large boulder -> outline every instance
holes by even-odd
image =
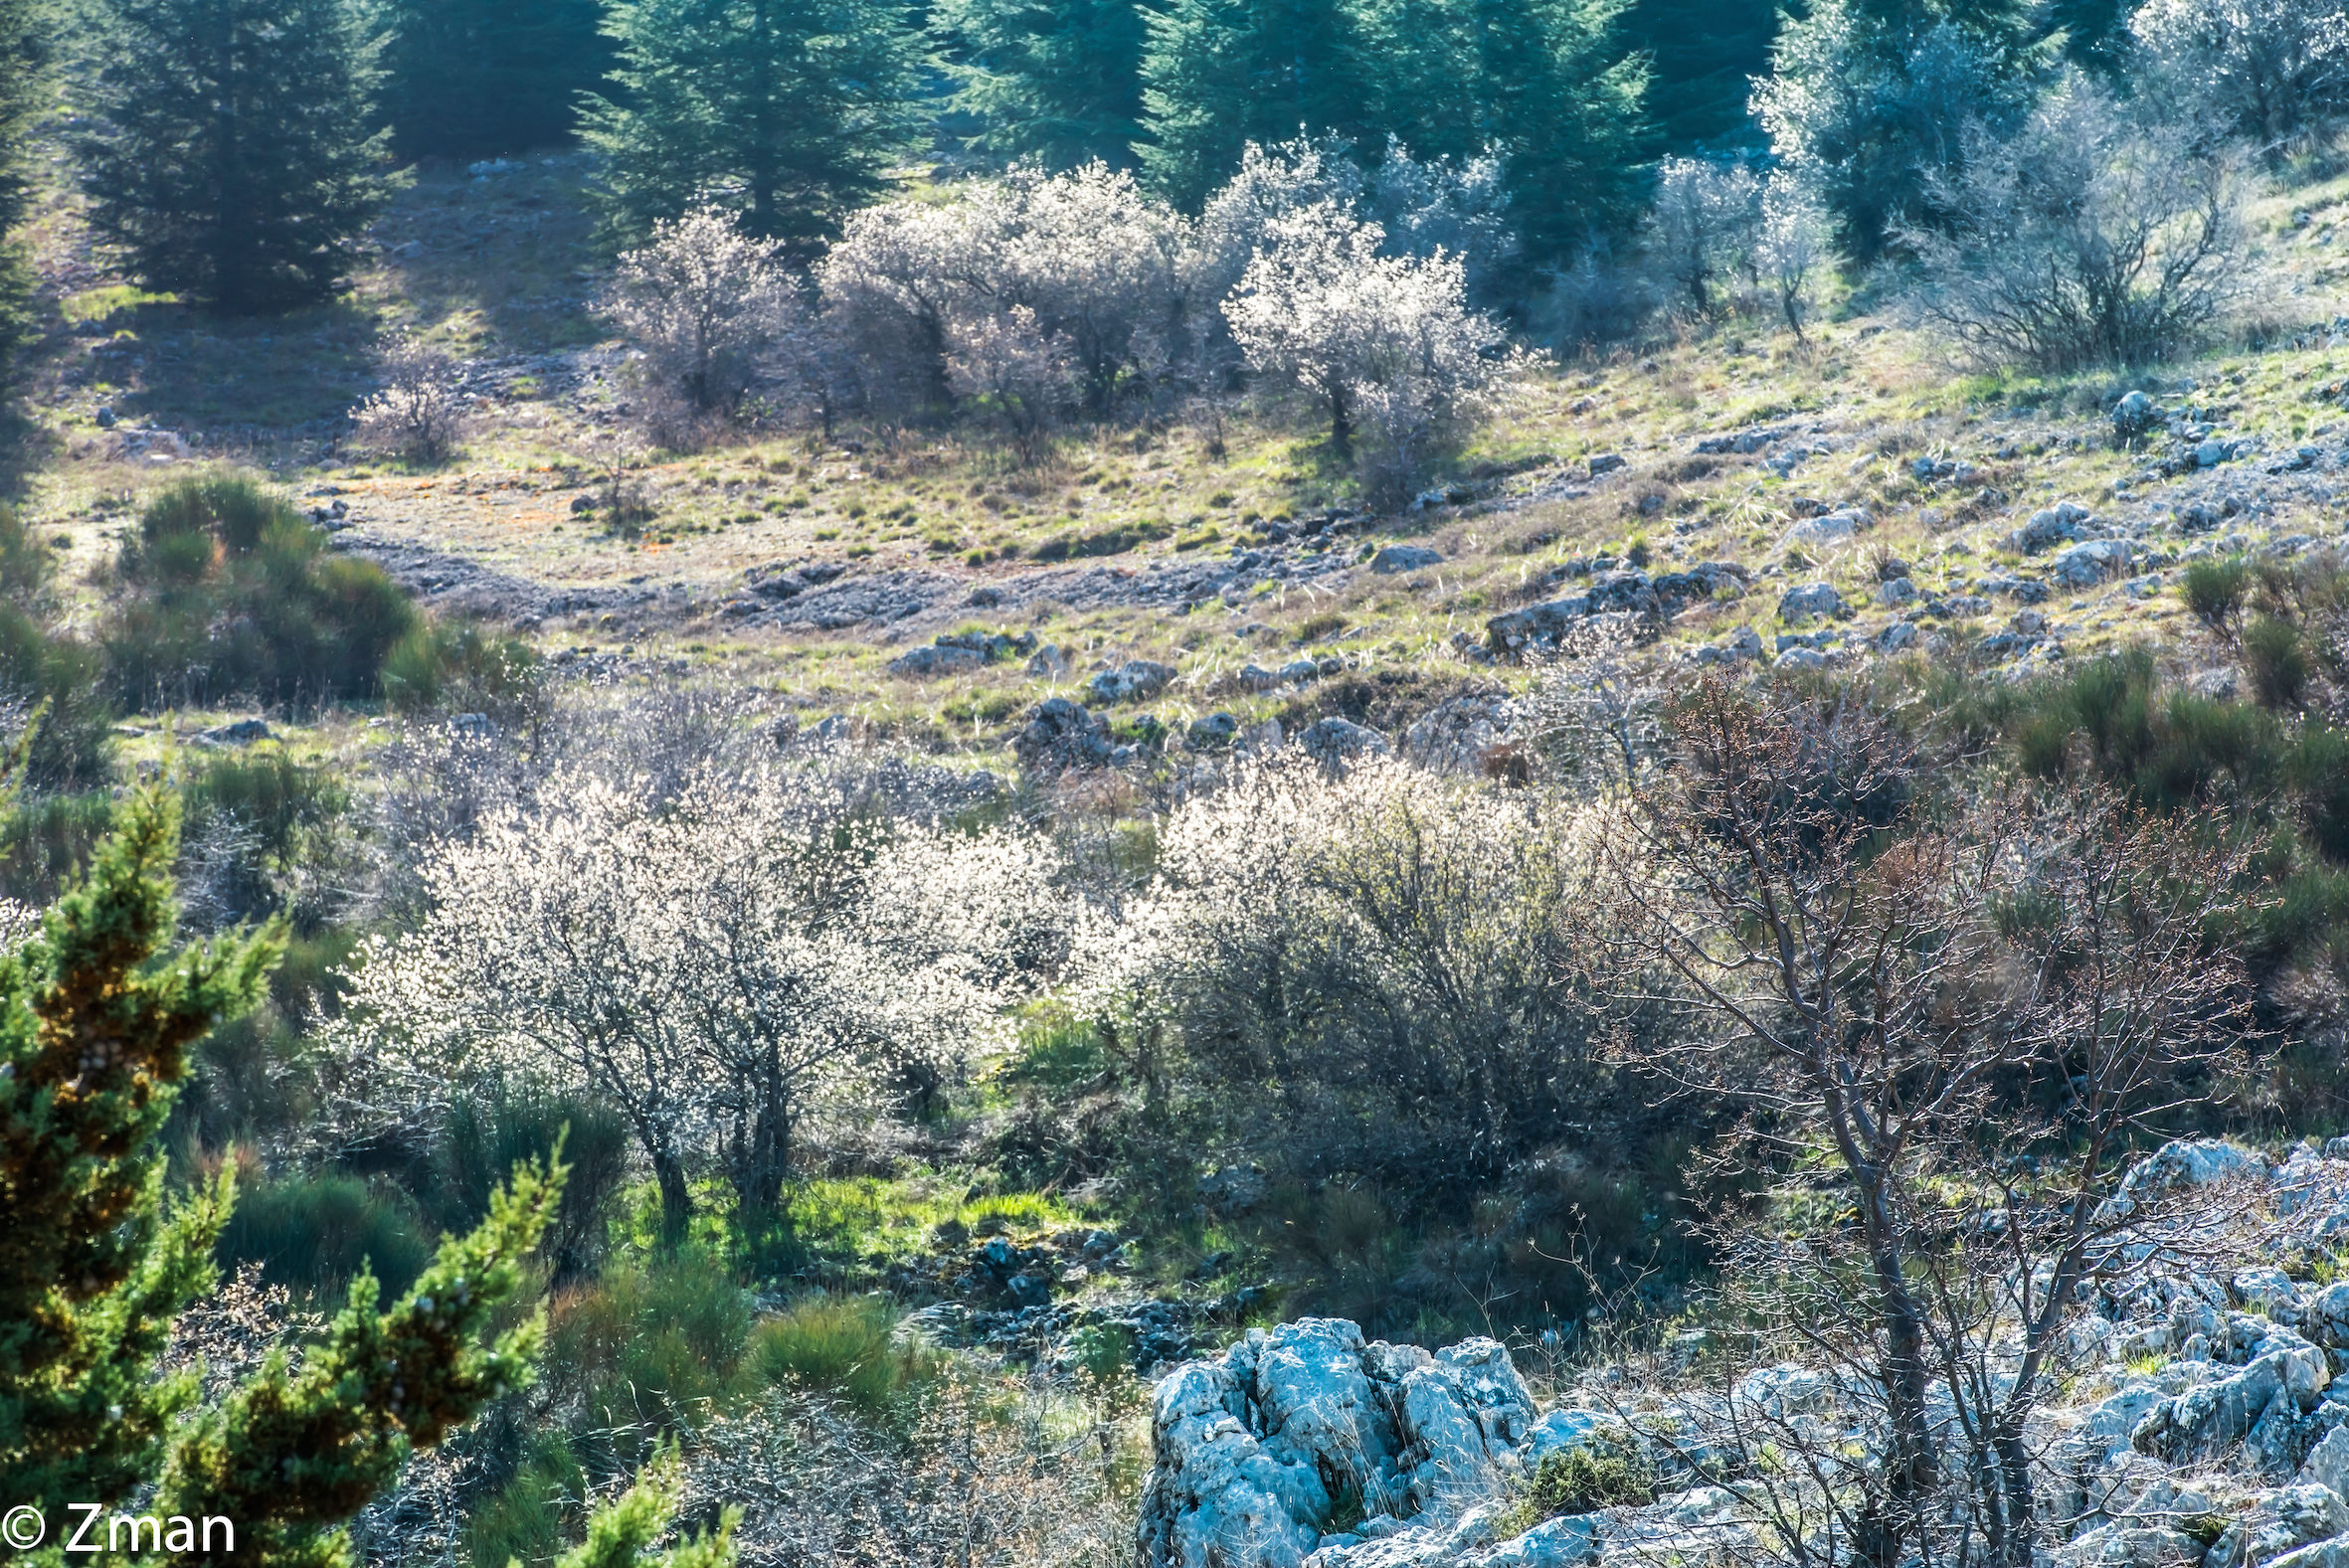
[[[988,662],[985,653],[963,646],[932,645],[913,648],[889,660],[886,666],[888,673],[905,678],[928,678],[979,669]]]
[[[1364,756],[1386,756],[1391,754],[1391,744],[1380,732],[1337,716],[1319,719],[1299,735],[1299,744],[1309,758],[1327,768],[1337,770]]]
[[[1518,1472],[1536,1421],[1533,1397],[1501,1344],[1473,1338],[1439,1352],[1364,1340],[1356,1324],[1309,1318],[1250,1333],[1217,1361],[1188,1363],[1161,1383],[1154,1397],[1155,1461],[1144,1494],[1140,1539],[1143,1568],[1299,1568],[1329,1533],[1332,1548],[1381,1545],[1411,1533],[1410,1548],[1458,1545],[1457,1558],[1478,1542],[1451,1536]]]
[[[2120,539],[2095,539],[2073,545],[2060,552],[2051,563],[2051,576],[2061,586],[2077,590],[2092,588],[2110,579],[2125,575],[2136,558],[2130,541]]]

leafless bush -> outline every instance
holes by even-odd
[[[1530,307],[1530,326],[1538,340],[1560,351],[1598,348],[1636,337],[1661,308],[1658,290],[1639,267],[1619,261],[1603,246],[1594,246],[1570,267],[1549,274],[1544,288]]]
[[[359,439],[364,445],[421,462],[437,462],[452,454],[463,436],[467,408],[461,390],[461,376],[453,360],[407,337],[390,343],[379,364],[383,388],[350,412]]]
[[[1293,212],[1270,230],[1222,309],[1251,368],[1270,379],[1297,385],[1327,410],[1333,448],[1354,458],[1357,429],[1366,438],[1358,455],[1365,484],[1384,500],[1396,500],[1413,480],[1516,376],[1521,364],[1501,353],[1505,340],[1496,322],[1467,306],[1462,266],[1448,257],[1398,258],[1379,255],[1383,232],[1327,203]]]
[[[707,209],[655,224],[649,245],[624,255],[602,307],[637,350],[645,421],[661,440],[688,445],[734,416],[771,355],[805,312],[795,286],[773,247],[741,233],[729,214]]]
[[[1946,229],[1902,231],[1921,261],[1917,287],[1907,296],[1915,314],[1966,352],[1992,363],[2021,363],[2052,371],[2142,365],[2191,348],[2254,287],[2244,230],[2242,184],[2226,153],[2203,146],[2182,124],[2146,120],[2077,75],[2052,91],[2013,138],[1997,139],[1978,123],[1970,129],[1964,170],[1934,188],[1950,218]]]
[[[950,335],[949,384],[1004,433],[1023,461],[1032,463],[1044,456],[1052,432],[1071,407],[1078,383],[1072,347],[1065,337],[1048,335],[1039,327],[1034,310],[1018,304],[1002,315],[985,315],[956,322]]]
[[[1832,256],[1829,217],[1812,190],[1799,179],[1774,177],[1766,184],[1761,203],[1760,227],[1754,260],[1765,296],[1800,343],[1807,342],[1805,323],[1811,308],[1814,279]]]
[[[1603,1020],[1569,970],[1596,854],[1587,817],[1557,795],[1483,789],[1393,764],[1362,764],[1337,782],[1308,769],[1251,771],[1174,808],[1162,830],[1160,878],[1118,923],[1094,932],[1079,949],[1082,1004],[1133,1036],[1171,1029],[1213,1095],[1229,1091],[1241,1130],[1304,1178],[1349,1172],[1423,1190],[1492,1175],[1550,1137],[1601,1093]]]

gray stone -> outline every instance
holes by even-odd
[[[1847,509],[1797,521],[1787,529],[1780,542],[1780,549],[1792,547],[1830,548],[1852,542],[1868,520],[1866,514],[1855,509]]]
[[[1103,767],[1110,763],[1113,751],[1103,719],[1065,697],[1052,697],[1032,709],[1029,721],[1012,742],[1014,754],[1024,769],[1041,772]]]
[[[2160,411],[2150,396],[2142,391],[2132,390],[2116,402],[2110,417],[2116,435],[2124,441],[2134,441],[2143,437],[2160,420]]]
[[[1619,453],[1602,453],[1591,456],[1587,461],[1587,471],[1593,479],[1610,472],[1627,466],[1627,460]]]
[[[1240,726],[1236,717],[1229,712],[1219,711],[1194,720],[1187,728],[1186,735],[1190,746],[1199,749],[1219,749],[1231,745],[1238,735]]]
[[[1378,550],[1369,563],[1371,572],[1383,575],[1413,572],[1442,564],[1444,558],[1435,550],[1415,545],[1388,545]]]
[[[1104,670],[1094,675],[1088,683],[1087,690],[1096,701],[1110,703],[1148,699],[1157,695],[1173,680],[1174,673],[1173,667],[1155,661],[1135,660],[1111,670]]]
[[[2071,546],[2056,556],[2051,566],[2051,575],[2059,585],[2076,590],[2091,588],[2127,572],[2136,557],[2129,541],[2114,539],[2087,540]]]
[[[886,668],[890,674],[907,678],[931,678],[974,670],[984,666],[988,660],[983,653],[968,647],[931,645],[913,648],[888,661]]]
[[[1886,653],[1898,652],[1915,646],[1920,641],[1920,634],[1915,624],[1905,621],[1896,621],[1886,626],[1876,641],[1880,651]]]
[[[1919,598],[1918,593],[1911,579],[1905,576],[1897,576],[1880,584],[1878,594],[1879,603],[1888,607],[1896,607],[1909,603]]]
[[[1778,608],[1779,618],[1788,623],[1798,623],[1818,615],[1832,616],[1841,614],[1845,608],[1842,598],[1832,585],[1821,581],[1790,589],[1782,596]]]
[[[1393,750],[1386,737],[1377,731],[1333,715],[1317,721],[1302,732],[1299,742],[1307,756],[1327,766],[1340,767],[1365,755],[1388,756]]]

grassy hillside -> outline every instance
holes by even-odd
[[[999,763],[1026,707],[1102,667],[1148,657],[1178,672],[1153,710],[1172,728],[1216,710],[1250,721],[1306,706],[1402,723],[1417,699],[1463,680],[1523,679],[1482,656],[1493,615],[1565,593],[1569,574],[1595,561],[1740,564],[1753,587],[1680,610],[1651,657],[1674,659],[1746,623],[1771,644],[1783,585],[1826,580],[1863,610],[1840,629],[1855,647],[1892,617],[1875,604],[1879,567],[1903,562],[1922,602],[1969,595],[1980,581],[2044,567],[2006,542],[2032,512],[2069,500],[2139,537],[2143,569],[2040,607],[2069,657],[2153,635],[2195,660],[2171,588],[2179,561],[2339,532],[2331,496],[2349,349],[2329,346],[2345,268],[2331,259],[2349,180],[2303,185],[2261,210],[2259,261],[2278,271],[2260,347],[2165,368],[2141,383],[2162,407],[2237,449],[2217,467],[2158,472],[2176,438],[2120,450],[2106,412],[2133,384],[2103,376],[2052,381],[1972,374],[1856,294],[1805,348],[1781,331],[1735,326],[1554,362],[1419,506],[1400,515],[1361,515],[1316,430],[1273,407],[1178,408],[1138,432],[1074,433],[1032,467],[976,436],[859,430],[832,444],[788,428],[684,457],[648,449],[628,431],[619,347],[588,308],[603,264],[578,202],[578,161],[551,156],[418,174],[380,228],[354,295],[330,308],[250,323],[204,319],[104,280],[61,204],[37,237],[71,329],[51,346],[33,404],[41,427],[22,511],[55,547],[76,604],[88,611],[123,521],[152,486],[206,462],[253,464],[326,516],[340,548],[377,559],[428,603],[515,628],[548,656],[636,661],[769,684],[810,722],[840,713],[929,749]],[[459,358],[472,413],[460,454],[432,468],[350,458],[342,416],[370,389],[370,345],[396,327]],[[1067,652],[1070,674],[1037,678],[1016,660],[938,680],[895,679],[882,666],[905,648],[960,630],[1026,632]],[[1277,670],[1303,656],[1338,659],[1393,696],[1364,701],[1359,680],[1251,692],[1241,670]],[[1806,515],[1856,507],[1869,519],[1853,541],[1789,552],[1787,529]],[[1922,626],[1952,650],[2005,627],[2011,605],[1933,617]],[[1398,541],[1434,550],[1441,565],[1385,575],[1355,559]],[[789,600],[759,592],[762,579],[811,564],[840,575]]]

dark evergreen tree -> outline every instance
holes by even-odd
[[[1769,72],[1769,48],[1776,35],[1780,13],[1777,0],[1635,0],[1623,18],[1623,36],[1628,47],[1647,54],[1654,66],[1647,101],[1658,150],[1677,153],[1760,142],[1761,136],[1747,108],[1752,78]]]
[[[1613,30],[1625,0],[1475,0],[1479,91],[1497,143],[1506,151],[1513,218],[1530,260],[1560,261],[1631,218],[1636,198],[1647,68],[1643,59],[1623,56]]]
[[[1154,186],[1178,205],[1194,208],[1236,167],[1246,142],[1272,145],[1304,135],[1337,134],[1373,145],[1382,144],[1387,127],[1373,123],[1373,89],[1378,75],[1367,64],[1354,9],[1344,0],[1172,0],[1165,10],[1151,12],[1143,68],[1146,138],[1135,148]]]
[[[338,1526],[395,1477],[412,1449],[431,1445],[528,1376],[539,1326],[497,1327],[559,1195],[559,1172],[522,1170],[471,1236],[451,1240],[402,1301],[379,1310],[372,1279],[355,1284],[348,1307],[297,1364],[277,1354],[221,1406],[183,1421],[196,1393],[192,1375],[157,1377],[155,1363],[179,1309],[213,1285],[212,1245],[234,1195],[228,1175],[166,1204],[159,1134],[188,1072],[187,1048],[212,1027],[252,1006],[280,946],[275,932],[225,937],[203,948],[175,948],[167,868],[177,849],[177,801],[154,787],[133,794],[84,880],[49,910],[32,939],[0,958],[0,1495],[45,1511],[49,1540],[16,1560],[61,1565],[75,1501],[111,1506],[154,1484],[143,1513],[230,1520],[235,1536],[194,1537],[170,1562],[323,1568],[346,1560]]]
[[[2045,14],[2047,22],[2064,33],[2068,58],[2079,64],[2107,72],[2119,70],[2131,42],[2126,20],[2134,7],[2123,0],[2050,0]]]
[[[403,158],[426,156],[473,158],[566,142],[575,134],[578,96],[599,87],[612,62],[599,0],[395,0],[388,17],[385,99],[397,149]]]
[[[30,266],[12,239],[31,199],[31,134],[51,92],[49,41],[56,36],[56,25],[43,0],[0,0],[0,395],[10,389],[10,368],[29,328]]]
[[[977,117],[982,127],[973,144],[1000,156],[1037,158],[1053,168],[1069,168],[1097,159],[1118,167],[1132,166],[1142,113],[1141,62],[1147,34],[1143,11],[1133,0],[940,0],[932,19],[958,86],[955,106]]]
[[[229,314],[253,313],[323,299],[338,289],[353,257],[353,243],[387,198],[386,145],[376,113],[377,54],[348,0],[105,0],[100,41],[84,97],[91,124],[80,141],[90,220],[98,236],[120,248],[140,282]]]
[[[1366,87],[1379,129],[1420,157],[1472,158],[1493,150],[1505,158],[1512,221],[1531,262],[1556,262],[1628,220],[1637,201],[1646,64],[1625,54],[1614,28],[1624,0],[1360,0],[1355,23],[1379,74]]]
[[[616,0],[607,27],[618,47],[617,94],[588,99],[583,136],[606,157],[603,196],[615,235],[629,240],[698,204],[734,212],[750,234],[804,245],[826,234],[842,210],[882,190],[888,165],[912,145],[923,43],[901,9],[882,0]]]

